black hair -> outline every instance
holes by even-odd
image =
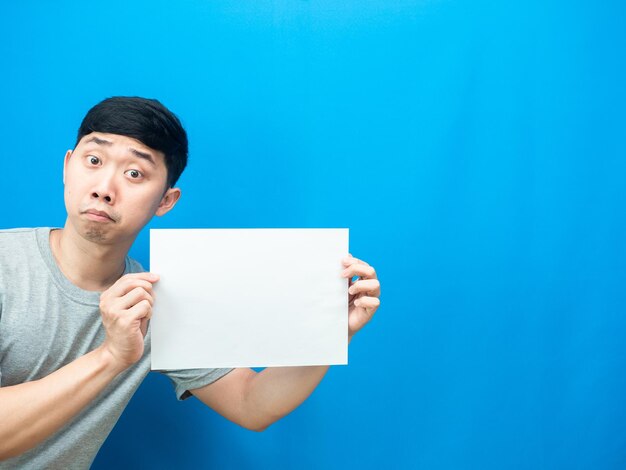
[[[187,135],[179,119],[158,100],[138,97],[127,97],[117,96],[103,100],[90,109],[84,118],[78,131],[76,146],[84,136],[93,132],[112,133],[137,139],[145,145],[164,154],[168,174],[167,179],[168,187],[174,186],[187,164],[188,152],[188,142]]]

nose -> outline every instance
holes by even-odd
[[[93,190],[91,195],[92,199],[99,199],[109,205],[115,203],[115,191],[113,177],[111,176],[106,176],[102,175],[102,177],[97,183]]]
[[[112,202],[112,199],[110,195],[109,194],[101,195],[101,193],[95,192],[92,193],[92,198],[97,199],[102,198],[105,202],[110,203]]]

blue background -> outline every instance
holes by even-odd
[[[242,430],[192,399],[179,404],[166,377],[151,373],[97,457],[94,468],[125,467],[148,468],[455,468],[626,468],[625,222],[626,128],[626,3],[618,1],[251,1],[152,1],[96,2],[3,2],[0,11],[0,121],[2,196],[0,223],[3,227],[63,225],[65,217],[62,195],[62,162],[85,112],[98,101],[113,94],[157,97],[180,116],[190,135],[190,164],[180,183],[184,195],[175,210],[151,227],[350,227],[352,253],[376,267],[382,282],[382,305],[373,321],[351,344],[349,367],[333,367],[313,395],[296,411],[261,434]],[[144,231],[130,254],[148,264],[148,233]]]

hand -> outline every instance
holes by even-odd
[[[159,277],[154,274],[145,272],[124,275],[114,284],[100,295],[100,310],[103,324],[106,331],[106,338],[103,345],[111,354],[119,366],[124,369],[135,363],[142,357],[144,349],[144,338],[147,330],[148,322],[152,315],[152,308],[154,300],[152,287],[154,282],[158,281]]]
[[[349,333],[349,339],[366,324],[370,321],[380,304],[380,284],[376,275],[375,269],[365,262],[353,257],[350,253],[348,257],[344,259],[343,263],[346,267],[341,276],[349,278],[349,311],[348,315]],[[353,283],[352,279],[355,275],[361,277]]]

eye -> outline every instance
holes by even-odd
[[[101,161],[99,157],[91,155],[89,155],[88,158],[88,162],[92,165],[97,165],[101,164]]]
[[[132,170],[128,170],[124,173],[127,174],[132,179],[138,179],[142,177],[143,175],[140,171],[135,169],[130,169]]]

